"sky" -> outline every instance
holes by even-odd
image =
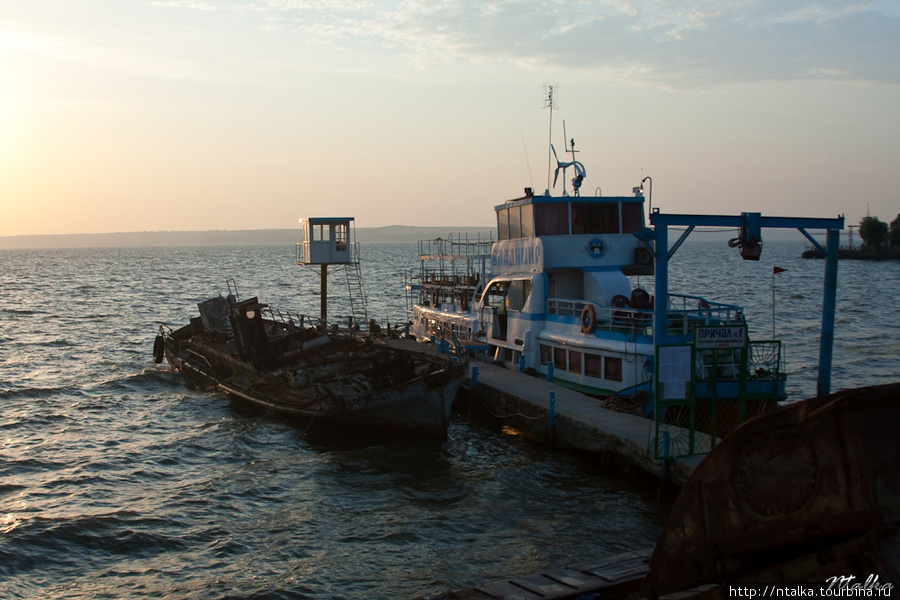
[[[890,223],[900,212],[900,0],[736,0],[121,0],[0,0],[0,236],[46,234],[293,228],[303,216],[353,216],[360,227],[399,225],[493,226],[493,206],[522,195],[526,186],[541,192],[551,183],[550,138],[563,161],[566,139],[573,139],[586,172],[584,194],[627,195],[647,176],[652,177],[652,204],[663,212],[822,217],[846,216],[849,225],[870,213]],[[545,107],[549,85],[554,87],[554,110]]]

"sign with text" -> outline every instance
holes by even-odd
[[[492,267],[493,275],[528,275],[542,271],[544,266],[543,257],[543,246],[539,238],[525,238],[494,243],[491,251]]]
[[[700,349],[729,348],[742,348],[746,346],[747,339],[746,332],[746,326],[742,325],[736,326],[697,326],[694,330],[694,347]]]

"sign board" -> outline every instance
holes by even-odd
[[[747,341],[746,328],[745,324],[736,326],[697,326],[694,330],[694,348],[703,349],[742,348],[746,346]]]
[[[492,267],[492,274],[497,275],[528,275],[543,271],[544,267],[544,257],[542,241],[538,238],[525,238],[494,243],[491,251]]]
[[[658,348],[658,379],[664,400],[680,400],[686,398],[687,387],[691,380],[691,346],[684,346],[667,346]]]

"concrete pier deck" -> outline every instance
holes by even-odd
[[[639,469],[680,486],[688,480],[705,455],[668,459],[664,470],[662,461],[654,458],[654,421],[640,416],[613,411],[602,407],[599,399],[576,391],[545,379],[524,374],[508,365],[504,367],[471,358],[468,371],[469,399],[465,398],[466,390],[457,399],[479,404],[509,427],[538,443],[551,443],[557,448],[592,452],[600,454],[614,462]],[[410,339],[391,339],[384,341],[389,345],[422,352],[436,352],[436,348]],[[549,427],[549,402],[551,391],[555,396],[554,424],[552,436]],[[708,435],[697,432],[700,447],[709,447]],[[477,382],[473,382],[473,368],[478,368]]]
[[[539,442],[551,442],[558,448],[588,451],[602,454],[618,463],[632,466],[659,477],[663,477],[680,486],[690,477],[705,455],[669,459],[664,472],[661,461],[654,458],[654,421],[643,417],[614,411],[602,407],[599,399],[583,394],[542,378],[530,376],[509,368],[474,360],[469,365],[470,383],[473,368],[479,369],[471,400],[479,402],[506,425]],[[554,425],[552,435],[549,429],[549,408],[551,391],[555,397]]]

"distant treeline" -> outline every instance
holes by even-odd
[[[104,247],[212,246],[221,245],[292,245],[300,241],[300,229],[291,229],[188,231],[171,231],[116,233],[11,236],[0,236],[0,248],[13,249],[35,248]],[[389,226],[378,228],[356,228],[356,240],[362,243],[404,243],[450,236],[460,233],[485,237],[493,233],[493,239],[497,240],[496,229],[471,227],[438,227]]]

